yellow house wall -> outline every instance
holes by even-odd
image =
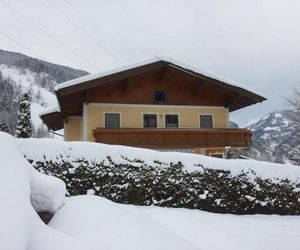
[[[64,128],[64,140],[67,141],[78,141],[82,139],[82,117],[76,116],[77,117],[72,116],[70,118],[69,116],[66,123],[65,121]]]
[[[208,107],[186,106],[174,106],[152,105],[140,105],[118,104],[96,104],[84,105],[83,112],[83,126],[87,128],[84,132],[83,140],[94,141],[94,137],[92,133],[92,130],[98,127],[103,128],[105,123],[104,119],[105,113],[120,113],[120,124],[121,128],[143,128],[143,113],[152,113],[157,114],[158,120],[158,128],[165,128],[165,114],[179,114],[179,128],[200,128],[200,114],[208,114],[213,116],[213,124],[214,128],[228,128],[228,110],[223,107]]]

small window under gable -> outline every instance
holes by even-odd
[[[212,115],[200,115],[200,128],[205,129],[209,129],[213,128],[213,120]]]
[[[154,95],[155,101],[165,102],[166,100],[166,91],[162,89],[158,89],[154,90]]]

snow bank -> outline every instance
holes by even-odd
[[[31,179],[30,184],[31,192],[30,197],[31,195],[31,202],[34,208],[37,212],[41,212],[45,211],[53,213],[55,212],[64,205],[65,200],[66,188],[64,182],[57,178],[51,176],[47,176],[39,173],[32,167],[30,167]]]
[[[162,249],[182,250],[184,249],[195,250],[199,249],[183,239],[174,237],[174,233],[161,226],[154,220],[145,214],[135,212],[134,207],[128,206],[123,206],[109,201],[105,199],[92,196],[79,196],[71,199],[62,210],[57,213],[49,225],[56,229],[82,239],[91,242],[95,249],[106,249],[104,250],[117,249],[145,250]]]
[[[180,250],[184,249],[191,250],[195,249],[216,250],[222,249],[234,250],[283,249],[287,250],[298,249],[300,234],[300,217],[282,216],[240,216],[216,214],[193,210],[173,208],[141,207],[130,205],[121,205],[99,197],[91,196],[72,197],[60,211],[56,213],[49,226],[78,238],[90,242],[94,250],[114,250],[118,249],[129,250],[154,250]]]
[[[30,178],[28,171],[24,166],[24,159],[18,151],[14,140],[9,136],[0,132],[1,137],[0,142],[0,157],[1,161],[0,168],[0,199],[1,203],[0,210],[0,249],[25,249],[26,243],[28,238],[31,233],[29,229],[33,223],[33,214],[34,212],[30,204]]]
[[[17,250],[28,249],[32,250],[77,249],[84,249],[82,244],[69,236],[67,236],[47,227],[39,218],[37,214],[34,210],[30,201],[31,200],[35,208],[41,211],[46,210],[55,211],[64,204],[65,185],[59,180],[52,177],[43,176],[36,171],[24,158],[18,150],[16,140],[11,136],[0,131],[0,199],[1,203],[0,210],[0,249],[7,250]]]
[[[18,139],[19,150],[28,158],[35,162],[42,161],[49,161],[61,163],[62,161],[71,162],[75,164],[78,159],[83,159],[89,162],[107,162],[107,156],[110,156],[115,163],[128,163],[126,158],[130,160],[139,159],[150,165],[155,161],[160,161],[166,163],[176,163],[180,161],[185,167],[185,170],[190,172],[199,169],[197,165],[201,164],[204,168],[224,170],[230,170],[232,175],[237,175],[243,172],[254,171],[256,176],[265,179],[288,179],[294,182],[300,182],[300,168],[292,165],[286,165],[250,160],[226,160],[194,154],[169,152],[161,152],[153,150],[129,147],[86,142],[65,142],[52,139]],[[139,166],[139,163],[131,163],[136,166]]]

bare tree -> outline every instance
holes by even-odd
[[[299,141],[300,135],[300,87],[298,86],[293,88],[292,89],[292,94],[286,97],[285,99],[289,107],[293,112],[290,113],[295,124],[294,131],[290,136],[291,140],[295,140]],[[300,146],[296,146],[295,148],[291,148],[295,153],[300,154]],[[286,146],[288,145],[284,145],[282,146]]]
[[[288,95],[285,99],[288,105],[293,109],[300,111],[300,87],[293,87],[292,89],[293,93],[289,96]]]
[[[299,86],[297,87],[292,88],[292,94],[288,95],[290,96],[285,97],[285,99],[290,109],[291,109],[294,111],[293,114],[294,121],[298,124],[297,129],[297,133],[299,136],[300,130],[300,88]]]

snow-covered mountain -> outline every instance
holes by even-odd
[[[251,149],[248,153],[249,156],[255,158],[265,160],[278,162],[282,162],[292,158],[300,156],[300,115],[299,111],[295,110],[283,110],[270,113],[265,116],[260,120],[258,122],[251,125],[247,128],[254,131],[253,138],[252,136],[253,145]]]
[[[43,133],[44,129],[41,121],[39,117],[39,113],[48,108],[56,105],[56,98],[54,94],[54,86],[59,83],[83,76],[89,73],[84,71],[70,68],[65,66],[53,64],[48,62],[37,59],[18,53],[0,50],[0,124],[7,124],[10,132],[13,133],[14,131],[16,120],[16,115],[19,97],[25,92],[30,93],[32,99],[31,102],[31,110],[32,120],[36,133]]]

